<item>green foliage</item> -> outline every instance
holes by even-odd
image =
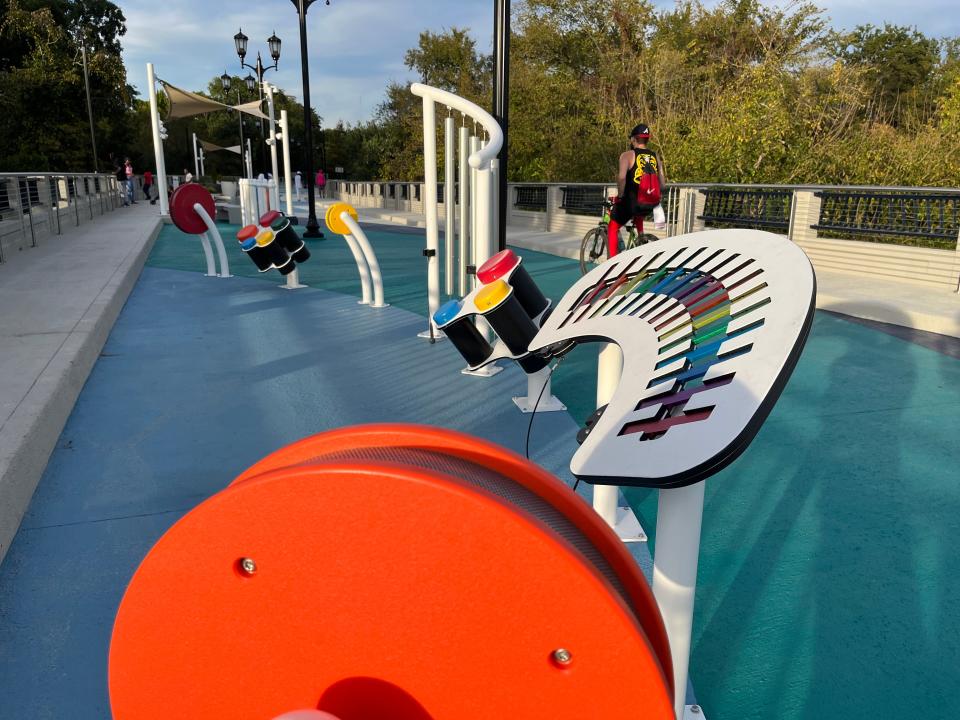
[[[126,74],[120,55],[120,38],[125,32],[124,17],[119,8],[106,0],[5,0],[0,6],[0,136],[0,171],[89,171],[94,170],[80,47],[85,44],[98,148],[100,169],[109,171],[111,160],[129,155],[135,134],[131,90],[126,83]]]

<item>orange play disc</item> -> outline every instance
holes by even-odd
[[[316,435],[272,454],[185,516],[162,537],[137,570],[118,611],[111,645],[109,679],[112,710],[115,719],[221,718],[267,720],[311,707],[344,720],[442,720],[572,718],[667,720],[673,716],[669,653],[663,626],[648,586],[618,539],[581,499],[541,468],[498,446],[452,431],[408,425],[381,425],[351,428]]]

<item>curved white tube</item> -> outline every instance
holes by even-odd
[[[364,255],[356,238],[352,234],[347,234],[343,236],[353,256],[357,265],[361,283],[362,297],[360,304],[370,304],[371,300],[371,286],[370,275]]]
[[[358,242],[369,270],[373,286],[374,301],[371,307],[385,307],[381,270],[373,248],[365,234],[358,224],[349,213],[345,211],[341,215],[341,219],[349,228],[354,239]]]
[[[206,276],[211,277],[217,277],[216,266],[209,239],[207,233],[204,232],[199,235],[206,261],[207,267],[207,271]]]
[[[230,273],[229,264],[222,238],[217,228],[215,223],[201,204],[195,202],[194,209],[203,220],[212,236],[216,245],[219,258],[221,271],[220,276],[226,278],[231,277]]]
[[[479,122],[486,130],[490,138],[489,142],[484,148],[470,156],[469,163],[473,168],[488,167],[491,160],[497,157],[502,146],[503,136],[499,123],[488,113],[479,106],[467,100],[452,93],[420,83],[413,83],[410,88],[412,94],[431,101],[451,107]]]

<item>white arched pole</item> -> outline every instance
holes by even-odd
[[[455,123],[451,114],[445,120],[445,160],[444,164],[445,176],[445,187],[444,191],[445,207],[445,243],[444,247],[445,291],[448,296],[454,294],[455,252],[456,223],[455,218],[456,189],[455,184]]]
[[[270,130],[269,136],[267,141],[270,147],[272,168],[272,177],[276,184],[272,192],[273,199],[271,204],[273,208],[279,209],[280,205],[279,192],[279,172],[276,137],[276,126],[274,102],[273,89],[269,82],[264,81],[264,90],[267,98]]]
[[[286,213],[289,217],[293,215],[293,197],[291,161],[290,139],[288,115],[286,110],[281,110],[281,116],[280,123],[283,151],[285,187],[285,197]]]
[[[462,125],[459,130],[459,216],[458,257],[458,292],[461,297],[466,296],[469,292],[466,269],[469,259],[470,225],[470,168],[467,160],[469,152],[469,132],[466,126]]]
[[[203,220],[215,242],[220,262],[220,276],[226,278],[231,277],[230,273],[229,264],[222,238],[215,223],[201,204],[196,203],[193,208]],[[203,236],[206,237],[206,232]]]
[[[382,277],[379,264],[373,249],[364,232],[348,211],[341,213],[341,219],[350,230],[352,235],[359,245],[365,261],[368,268],[373,291],[373,302],[370,307],[380,308],[385,307]]]
[[[155,157],[158,184],[157,189],[161,216],[169,216],[169,209],[167,191],[167,180],[164,161],[162,141],[160,135],[160,124],[156,94],[154,67],[152,63],[147,63],[147,83]]]
[[[428,317],[429,329],[418,336],[434,339],[442,336],[433,319],[439,307],[439,251],[437,205],[437,162],[435,104],[432,98],[423,95],[424,161],[425,178],[424,197],[424,208],[426,231],[426,245],[428,272]]]

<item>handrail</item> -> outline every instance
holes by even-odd
[[[490,141],[476,153],[471,154],[468,161],[470,166],[476,169],[481,169],[489,167],[490,162],[498,157],[503,141],[502,131],[496,120],[488,113],[479,106],[465,99],[446,91],[420,83],[413,83],[410,88],[411,93],[422,98],[429,99],[454,109],[478,121],[488,133]]]

